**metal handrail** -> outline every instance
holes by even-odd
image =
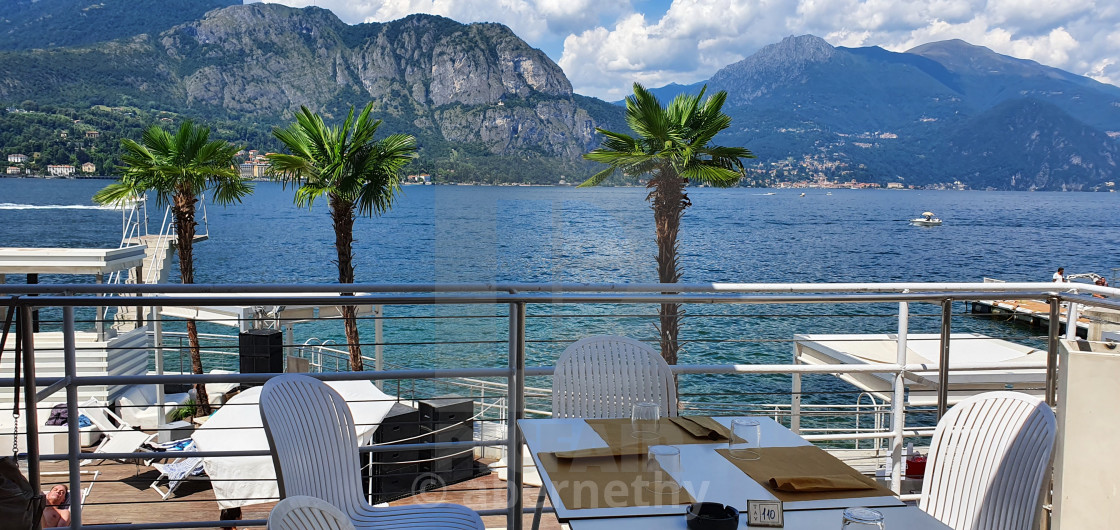
[[[802,284],[780,285],[751,284],[609,285],[456,284],[402,285],[238,285],[140,286],[40,285],[30,286],[0,285],[0,306],[14,305],[28,315],[33,307],[56,306],[63,307],[67,365],[66,377],[35,377],[33,344],[28,343],[26,378],[42,387],[62,383],[70,399],[82,385],[224,382],[265,382],[272,374],[174,375],[152,376],[80,376],[71,369],[74,356],[74,308],[100,305],[117,296],[144,294],[143,302],[152,305],[312,305],[395,304],[418,305],[451,304],[509,304],[508,366],[501,368],[398,370],[314,374],[323,380],[443,379],[457,377],[489,377],[506,379],[507,436],[504,441],[509,462],[522,462],[522,438],[513,420],[525,417],[526,376],[550,375],[552,368],[525,366],[526,308],[533,304],[567,304],[600,303],[641,304],[671,302],[730,304],[813,303],[899,303],[899,352],[904,356],[909,302],[941,303],[945,300],[996,300],[1013,294],[1050,301],[1052,312],[1049,358],[1046,363],[973,363],[952,367],[963,370],[1047,368],[1047,393],[1052,396],[1056,361],[1056,306],[1065,301],[1120,309],[1120,290],[1089,285],[1019,284],[997,284],[993,287],[971,284],[900,283],[896,284]],[[930,370],[928,365],[907,363],[902,355],[897,362],[871,366],[782,364],[675,365],[672,370],[677,374],[779,373],[783,374],[838,373],[878,373],[894,375],[891,431],[806,435],[818,440],[892,438],[892,485],[897,490],[901,461],[901,446],[905,436],[922,436],[923,431],[905,428],[904,378],[909,374]],[[509,467],[507,527],[520,530],[522,472],[519,465]],[[33,487],[38,487],[37,426],[32,406],[29,410],[29,475],[33,475]],[[73,470],[82,456],[77,449],[77,425],[72,421],[69,433],[72,449],[67,456]],[[1112,299],[1089,298],[1092,293],[1108,294]],[[28,400],[34,402],[34,385],[29,385]],[[211,452],[214,456],[255,452]],[[0,378],[0,385],[13,385],[13,380]],[[10,296],[27,293],[39,294],[32,298]],[[79,506],[74,524],[81,528]],[[464,442],[485,446],[495,442]],[[339,292],[360,293],[342,297]],[[68,400],[73,409],[76,398]]]
[[[160,232],[156,239],[152,262],[145,272],[144,284],[154,284],[166,258],[166,253],[163,249],[165,245],[169,244],[171,236],[175,231],[174,219],[171,215],[171,209],[169,204],[164,211],[164,216],[160,226]]]

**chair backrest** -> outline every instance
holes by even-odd
[[[677,416],[677,396],[674,378],[665,360],[649,346],[629,338],[614,336],[595,336],[582,339],[568,346],[558,359],[553,379],[553,391],[552,408],[554,417],[609,418],[628,418],[635,403],[652,402],[660,405],[664,416]]]
[[[980,394],[969,398],[952,407],[938,423],[930,447],[920,507],[955,530],[1030,530],[1039,511],[1044,482],[1050,465],[1057,428],[1054,412],[1041,399],[1020,393],[1000,391]]]
[[[79,413],[89,418],[92,425],[105,435],[111,435],[117,431],[130,429],[132,427],[121,418],[106,408],[106,405],[94,398],[90,399],[78,405]]]
[[[273,508],[268,517],[267,528],[271,530],[354,530],[354,526],[348,517],[328,502],[309,496],[296,496],[283,499]]]
[[[263,425],[270,445],[281,498],[306,495],[323,499],[346,513],[355,513],[365,502],[362,497],[358,450],[354,421],[345,400],[325,383],[304,375],[287,374],[268,379],[261,392],[259,404]]]
[[[118,399],[118,403],[124,406],[141,408],[150,406],[156,403],[156,390],[155,385],[142,385],[131,385]]]

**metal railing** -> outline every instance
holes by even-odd
[[[746,364],[684,364],[671,367],[678,376],[697,374],[782,374],[794,377],[788,415],[792,429],[801,432],[800,419],[815,408],[802,403],[801,375],[874,373],[891,375],[892,394],[887,422],[881,404],[873,403],[869,411],[857,405],[857,414],[873,414],[874,428],[843,432],[818,429],[805,437],[811,440],[889,440],[892,489],[899,491],[903,446],[907,437],[930,435],[928,429],[908,428],[906,422],[906,376],[929,369],[928,365],[907,363],[906,346],[912,303],[927,303],[941,306],[941,342],[939,368],[948,370],[952,301],[997,300],[1012,298],[1043,300],[1051,306],[1046,363],[954,364],[954,370],[1046,369],[1045,392],[1048,403],[1054,404],[1060,304],[1082,304],[1120,310],[1120,290],[1081,284],[1021,283],[980,284],[960,283],[822,284],[786,284],[565,285],[509,284],[343,285],[0,285],[0,307],[10,307],[21,314],[19,333],[24,353],[23,377],[26,384],[24,400],[31,404],[64,389],[69,417],[77,417],[78,389],[85,386],[217,382],[260,383],[275,374],[87,376],[77,373],[75,308],[109,305],[116,297],[121,305],[172,306],[264,306],[305,305],[328,306],[367,304],[386,306],[497,306],[506,308],[506,366],[447,369],[401,369],[314,374],[323,380],[431,380],[484,381],[476,386],[493,391],[501,387],[490,380],[504,380],[504,395],[496,406],[505,410],[506,436],[503,440],[443,443],[434,447],[465,447],[504,444],[508,463],[507,508],[479,511],[485,515],[505,514],[509,529],[521,529],[523,507],[522,438],[515,422],[530,413],[526,399],[547,389],[528,387],[525,378],[551,375],[551,367],[527,367],[527,308],[541,306],[623,305],[673,303],[753,306],[783,304],[896,304],[898,356],[895,362],[866,365]],[[47,307],[61,308],[65,366],[62,377],[36,377],[34,333],[30,329],[32,310]],[[76,421],[67,430],[70,451],[65,455],[39,455],[36,407],[27,407],[27,468],[33,486],[38,489],[41,458],[65,459],[74,470],[82,459],[135,457],[131,454],[81,454]],[[218,526],[215,521],[178,522],[104,526],[111,529]],[[224,457],[268,455],[267,451],[196,451],[182,456]],[[938,415],[946,408],[948,376],[939,378]],[[81,505],[74,505],[72,528],[82,528]],[[409,449],[411,445],[361,448],[366,452]],[[262,526],[262,520],[238,521],[238,526]],[[76,472],[70,478],[71,491],[80,489]],[[0,386],[14,386],[14,377],[0,378]],[[784,406],[772,409],[773,415],[786,414]],[[162,343],[152,347],[162,352]]]

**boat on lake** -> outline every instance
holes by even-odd
[[[928,211],[921,213],[921,217],[910,220],[910,224],[917,226],[939,226],[942,224],[942,220],[934,216],[934,213]]]

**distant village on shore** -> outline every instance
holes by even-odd
[[[828,175],[824,168],[814,172],[812,166],[782,161],[767,164],[774,167],[748,167],[748,179],[761,187],[784,189],[886,189],[969,190],[968,186],[958,181],[919,186],[896,182],[879,183],[875,182],[861,182],[854,179],[843,181]],[[68,164],[47,165],[43,169],[34,163],[41,153],[13,153],[7,155],[7,166],[4,176],[11,177],[80,178],[114,178],[105,173],[116,173],[115,168],[99,168],[91,161],[76,166]],[[242,177],[254,180],[269,180],[267,154],[253,148],[236,153]],[[437,183],[429,173],[407,174],[402,177],[402,185],[431,185]],[[574,186],[580,183],[561,179],[557,185]],[[88,139],[98,138],[98,131],[84,131]],[[1105,182],[1104,186],[1111,191],[1115,190],[1115,182]],[[789,176],[804,176],[796,180],[789,180]],[[470,185],[478,183],[455,183]],[[638,186],[645,184],[639,180]]]

